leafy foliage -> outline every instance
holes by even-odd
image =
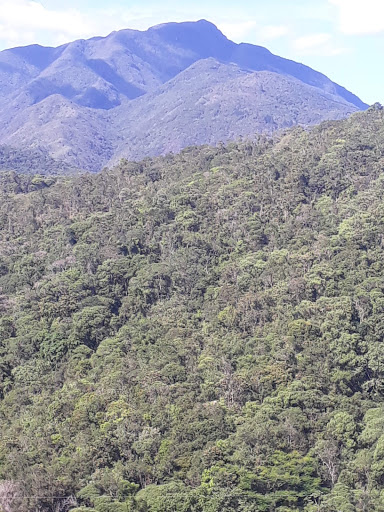
[[[1,180],[0,217],[0,371],[1,375],[0,504],[11,511],[141,512],[304,511],[384,511],[384,352],[383,348],[384,274],[382,253],[384,236],[384,113],[377,107],[341,122],[330,122],[308,131],[297,128],[273,142],[260,137],[256,142],[241,142],[215,147],[188,148],[178,155],[132,163],[124,161],[113,170],[99,174],[45,179],[45,186],[36,186],[36,178],[9,174]]]

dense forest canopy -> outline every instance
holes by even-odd
[[[242,141],[216,147],[191,147],[178,154],[134,163],[124,162],[109,172],[68,177],[21,176],[11,173],[0,175],[0,504],[5,512],[290,512],[384,511],[384,173],[384,112],[377,107],[343,121],[329,122],[307,131],[297,127],[276,140]]]

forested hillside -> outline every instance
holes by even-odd
[[[74,174],[80,171],[75,168],[71,167],[59,160],[55,160],[49,156],[47,152],[40,149],[30,150],[32,149],[18,149],[4,145],[0,145],[0,172],[8,171],[12,171],[24,174],[55,175]]]
[[[0,504],[5,512],[343,512],[384,511],[384,173],[384,113],[378,106],[345,120],[323,124],[308,131],[296,127],[274,141],[262,138],[214,147],[191,147],[176,155],[130,163],[125,161],[113,170],[94,175],[52,178],[6,175],[0,177]]]

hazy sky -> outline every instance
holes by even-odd
[[[306,64],[324,73],[371,104],[376,101],[384,102],[384,75],[383,66],[384,42],[384,0],[190,0],[143,0],[139,1],[121,0],[0,0],[0,47],[5,48],[35,43],[53,46],[76,39],[108,34],[112,31],[124,28],[146,29],[150,26],[168,21],[180,21],[206,19],[214,23],[231,39],[237,42],[247,42],[264,46],[277,54]]]

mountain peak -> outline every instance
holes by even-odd
[[[164,40],[172,44],[191,50],[203,58],[209,57],[213,55],[219,58],[225,58],[228,52],[228,48],[234,45],[214,24],[204,19],[198,21],[174,22],[157,25],[148,29],[148,33],[156,33]]]
[[[225,37],[217,27],[215,24],[205,19],[201,19],[196,21],[174,22],[170,22],[158,24],[149,28],[148,31],[160,31],[189,30],[203,30],[207,32],[213,32],[220,33],[224,37]]]

